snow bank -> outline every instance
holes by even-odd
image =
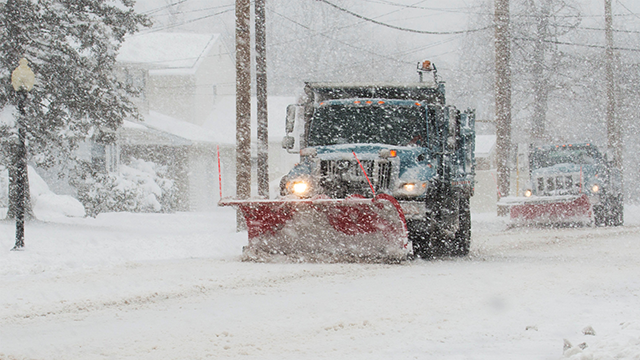
[[[31,200],[34,213],[37,219],[44,221],[48,221],[63,217],[85,217],[85,210],[81,203],[76,199],[67,195],[58,195],[52,192],[46,183],[37,173],[32,167],[28,167],[28,174]],[[7,190],[8,178],[8,172],[5,168],[0,174],[2,187],[0,197],[3,201],[5,207],[8,200]]]
[[[83,217],[85,214],[85,210],[82,204],[76,199],[68,195],[58,195],[52,192],[44,181],[33,168],[29,167],[28,177],[29,175],[30,192],[33,209],[36,218],[43,221],[48,221],[62,217]]]
[[[618,328],[603,334],[596,332],[591,333],[583,329],[582,336],[574,338],[576,344],[573,344],[571,340],[565,340],[565,347],[564,354],[565,358],[575,360],[601,360],[624,359],[640,359],[640,324],[633,322],[622,322]]]

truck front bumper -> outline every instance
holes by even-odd
[[[418,201],[399,201],[401,208],[403,211],[406,220],[424,220],[426,213],[426,204],[424,200]]]

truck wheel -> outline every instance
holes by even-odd
[[[597,205],[593,207],[594,221],[596,226],[622,226],[624,221],[623,216],[624,208],[623,201],[620,195],[616,197],[608,197],[605,199],[603,204]]]
[[[622,226],[624,221],[624,207],[622,198],[623,197],[619,196],[615,198],[611,198],[609,202],[609,206],[607,206],[608,213],[607,224],[605,225],[612,226]]]
[[[421,258],[433,258],[433,251],[432,247],[430,243],[430,236],[428,226],[426,220],[408,220],[407,225],[409,240],[412,241],[413,247],[414,256]]]
[[[451,256],[464,256],[468,255],[470,247],[471,233],[470,201],[468,197],[464,197],[460,199],[459,214],[459,228],[455,235],[455,236],[451,249]]]
[[[594,205],[593,208],[594,224],[599,227],[601,226],[605,226],[607,222],[607,215],[605,210],[605,206],[601,205]]]

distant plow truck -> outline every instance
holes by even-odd
[[[621,171],[613,166],[605,154],[601,153],[596,146],[590,143],[531,146],[528,154],[529,172],[529,184],[521,196],[501,198],[497,206],[508,207],[512,225],[539,225],[543,224],[560,225],[571,225],[622,226],[624,221],[623,215],[624,209]]]
[[[286,256],[301,260],[332,261],[398,261],[412,256],[427,257],[438,255],[464,256],[469,253],[471,231],[470,204],[474,182],[475,113],[471,110],[461,111],[445,103],[445,83],[438,81],[435,68],[428,60],[417,64],[421,82],[396,84],[380,83],[362,84],[306,83],[304,101],[287,108],[286,131],[282,146],[290,152],[300,151],[300,162],[281,179],[279,197],[275,199],[221,200],[219,205],[239,207],[246,221],[249,241],[244,250],[245,258],[259,260],[275,256]]]

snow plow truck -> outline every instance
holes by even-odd
[[[508,207],[510,219],[514,225],[559,224],[581,224],[601,226],[619,226],[623,224],[623,200],[621,171],[617,169],[607,160],[607,156],[599,151],[597,147],[589,142],[578,144],[565,144],[538,146],[530,146],[528,157],[530,183],[522,196],[501,198],[498,205]]]
[[[306,83],[304,100],[287,108],[286,133],[282,143],[283,148],[293,153],[299,152],[300,162],[281,179],[279,197],[275,199],[222,200],[219,205],[239,207],[246,221],[249,241],[243,252],[246,258],[260,260],[263,256],[282,255],[325,261],[402,260],[411,256],[430,257],[436,255],[464,256],[470,251],[470,198],[473,194],[474,175],[475,115],[473,110],[461,111],[445,103],[445,84],[439,81],[434,66],[428,61],[417,64],[421,82],[396,84]]]

